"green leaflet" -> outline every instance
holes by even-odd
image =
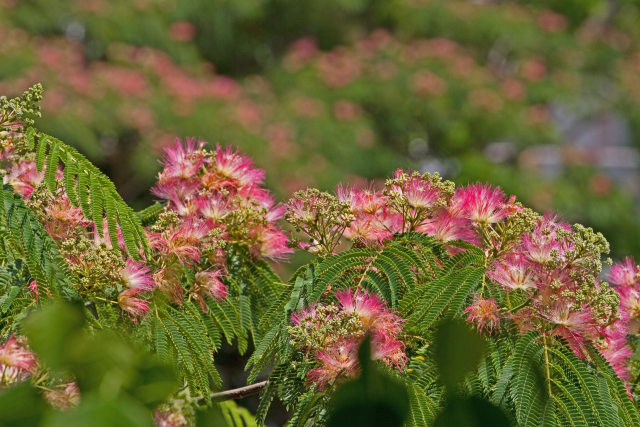
[[[538,332],[532,331],[519,337],[508,360],[493,389],[493,402],[513,410],[519,425],[524,426],[616,426],[638,425],[640,414],[627,395],[622,382],[601,355],[594,351],[592,364],[578,357],[563,342],[549,337],[545,338]]]
[[[61,297],[68,300],[77,300],[78,295],[71,280],[71,275],[67,269],[54,241],[35,216],[25,205],[21,198],[13,192],[10,186],[6,185],[0,191],[1,202],[0,207],[0,220],[7,231],[7,239],[5,243],[23,259],[32,278],[36,280],[41,297],[46,298],[47,292],[53,297]]]
[[[178,371],[185,379],[190,389],[194,395],[208,396],[212,390],[218,388],[222,385],[222,381],[213,362],[213,354],[216,346],[209,334],[202,312],[190,302],[184,302],[185,310],[178,310],[166,304],[159,304],[156,316],[153,320],[154,344],[155,350],[162,359],[175,365]]]
[[[400,311],[406,314],[408,319],[406,329],[420,334],[432,326],[442,314],[447,313],[454,315],[460,312],[469,294],[476,288],[484,274],[484,267],[467,267],[453,270],[431,282],[423,283],[415,287],[400,304]]]
[[[28,147],[36,150],[36,166],[39,171],[45,170],[45,185],[52,193],[56,191],[58,165],[63,164],[63,176],[62,183],[72,203],[81,208],[85,217],[93,221],[100,236],[104,235],[103,222],[107,218],[107,227],[111,242],[116,248],[118,225],[122,233],[126,250],[132,258],[140,259],[140,250],[148,254],[149,248],[142,227],[141,219],[121,198],[112,182],[103,173],[76,150],[57,139],[45,134],[38,133],[31,126],[27,131]]]

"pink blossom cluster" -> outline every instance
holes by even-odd
[[[108,235],[100,236],[92,221],[84,217],[82,210],[72,204],[62,185],[62,169],[57,170],[58,187],[53,195],[43,185],[44,173],[38,172],[32,155],[18,154],[10,139],[5,145],[0,157],[4,171],[4,182],[10,184],[42,221],[45,228],[59,245],[73,273],[84,278],[84,288],[79,290],[88,298],[96,297],[106,301],[96,282],[116,286],[118,294],[111,297],[111,302],[116,304],[135,321],[149,310],[149,297],[157,289],[179,304],[184,297],[185,277],[181,274],[187,269],[193,270],[191,283],[186,285],[191,296],[206,310],[205,298],[224,299],[227,291],[224,283],[226,246],[232,244],[245,244],[254,256],[282,259],[292,251],[287,245],[287,235],[275,224],[285,209],[275,204],[273,197],[263,186],[264,171],[254,167],[250,159],[230,149],[217,148],[213,151],[204,150],[204,142],[191,139],[184,144],[179,141],[166,151],[164,166],[152,191],[167,202],[161,219],[146,230],[152,253],[140,262],[127,257],[121,230],[117,229],[119,248],[114,248]],[[30,290],[38,299],[38,286],[33,282]],[[19,129],[15,137],[20,137],[24,129]]]
[[[212,152],[204,149],[205,142],[188,139],[184,145],[178,141],[173,147],[167,149],[163,169],[158,176],[158,181],[152,192],[168,202],[168,207],[179,214],[181,221],[178,225],[162,233],[149,234],[151,244],[163,254],[174,255],[183,263],[200,262],[203,244],[214,229],[218,240],[246,244],[254,255],[275,259],[286,257],[292,251],[287,245],[287,237],[275,223],[284,214],[284,208],[276,204],[270,193],[263,187],[265,171],[255,168],[250,159],[229,148],[225,149],[219,146]],[[216,255],[222,255],[222,251],[218,250]]]
[[[69,382],[71,383],[62,384],[52,389],[47,390],[44,392],[44,396],[51,405],[56,408],[64,411],[69,410],[77,406],[80,401],[80,391],[76,382]]]
[[[37,362],[35,354],[28,350],[24,342],[12,335],[0,348],[0,386],[5,385],[11,385],[26,379],[35,372]]]
[[[13,146],[8,145],[2,154],[3,166],[5,171],[4,182],[11,185],[16,193],[24,199],[28,206],[37,211],[37,215],[42,219],[44,227],[54,240],[64,246],[64,242],[83,240],[88,246],[86,251],[78,251],[66,253],[66,259],[73,271],[90,273],[100,264],[93,253],[101,248],[108,251],[113,249],[110,239],[107,235],[100,236],[92,221],[84,217],[81,207],[73,206],[62,185],[58,185],[54,194],[49,193],[43,186],[44,172],[38,172],[34,160],[28,156],[17,154]],[[148,311],[149,303],[146,296],[156,288],[149,269],[145,262],[139,262],[119,255],[114,259],[120,262],[99,266],[114,271],[113,279],[117,279],[122,289],[117,296],[117,305],[134,320]],[[38,286],[34,280],[29,287],[35,298],[39,299]],[[120,249],[125,249],[122,234],[118,229]],[[59,182],[62,178],[62,170],[58,169],[56,178]]]
[[[624,379],[627,375],[622,359],[628,357],[626,350],[626,334],[621,341],[612,328],[617,320],[617,297],[607,284],[598,280],[600,254],[609,250],[603,237],[578,226],[572,227],[550,214],[537,219],[532,230],[522,234],[507,251],[502,252],[494,261],[487,273],[488,277],[506,293],[506,312],[503,317],[512,319],[522,332],[535,328],[545,335],[561,338],[579,355],[585,357],[585,345],[594,344],[616,369],[617,373]],[[516,294],[526,300],[515,308],[508,298]],[[477,302],[469,309],[472,313]],[[497,306],[494,311],[498,315]],[[471,316],[471,320],[479,321]]]
[[[382,245],[395,234],[410,231],[422,232],[442,242],[452,255],[464,249],[455,241],[463,241],[480,247],[486,258],[487,273],[478,292],[466,310],[467,319],[482,330],[495,333],[506,319],[512,322],[523,332],[534,329],[546,336],[562,338],[580,356],[587,357],[586,346],[592,345],[599,349],[622,378],[627,378],[626,365],[629,355],[625,326],[640,308],[639,295],[631,286],[617,287],[622,303],[619,311],[617,294],[604,282],[599,281],[601,266],[600,256],[610,250],[603,236],[579,225],[570,226],[551,214],[541,216],[517,203],[514,197],[507,197],[501,189],[484,184],[472,184],[454,189],[433,176],[408,173],[398,170],[382,189],[350,187],[338,187],[338,200],[349,205],[353,219],[344,230],[343,237],[373,245]],[[321,355],[347,363],[350,346],[343,345]],[[615,282],[630,283],[631,261],[627,261],[626,267],[614,266]]]
[[[225,273],[225,244],[247,244],[251,252],[258,257],[282,258],[292,251],[287,246],[287,236],[275,225],[284,209],[276,205],[268,191],[262,187],[265,172],[253,167],[251,160],[231,150],[218,147],[213,153],[203,150],[203,143],[190,140],[184,145],[178,143],[167,151],[167,157],[153,192],[168,201],[165,213],[172,219],[162,226],[148,227],[147,236],[153,250],[150,257],[138,262],[126,256],[121,229],[117,229],[119,248],[114,248],[108,235],[100,236],[92,221],[84,217],[81,208],[73,206],[62,185],[62,169],[57,172],[58,188],[53,195],[43,185],[44,173],[37,171],[33,158],[24,154],[17,154],[12,144],[6,144],[1,156],[5,183],[11,184],[15,190],[36,213],[53,239],[59,244],[72,272],[85,280],[81,293],[90,299],[106,300],[97,282],[118,288],[111,302],[116,304],[135,321],[149,310],[149,297],[157,288],[179,304],[184,296],[184,278],[180,273],[186,269],[193,269],[194,279],[190,286],[190,295],[206,309],[205,298],[222,299],[226,297],[226,286],[222,280]],[[38,286],[34,281],[29,289],[38,298]]]
[[[609,278],[620,298],[620,304],[618,312],[619,316],[614,322],[605,329],[605,336],[600,349],[615,370],[625,379],[629,380],[628,365],[633,352],[628,342],[628,334],[637,334],[640,330],[640,268],[633,258],[627,256],[625,260],[612,266]]]
[[[333,383],[340,377],[351,377],[359,370],[357,353],[359,346],[367,335],[371,336],[372,358],[402,370],[406,364],[405,344],[399,338],[404,320],[386,308],[378,296],[359,289],[354,291],[349,289],[334,294],[338,302],[337,306],[320,304],[293,313],[291,317],[292,330],[305,337],[301,344],[302,350],[320,365],[308,371],[307,375],[309,380],[321,388]],[[332,327],[340,317],[339,327]],[[344,319],[348,319],[345,324]]]
[[[349,187],[339,187],[337,191],[338,199],[349,203],[355,219],[345,231],[344,236],[351,240],[359,239],[371,242],[379,242],[390,238],[396,233],[406,231],[419,231],[431,236],[445,244],[458,240],[480,245],[481,234],[479,229],[501,221],[519,211],[521,207],[515,203],[515,198],[507,198],[501,190],[484,184],[473,184],[458,188],[448,197],[440,186],[435,186],[431,181],[397,170],[394,177],[405,175],[409,178],[400,185],[393,184],[384,189],[377,190],[370,186],[365,188]],[[452,252],[457,249],[451,246]]]

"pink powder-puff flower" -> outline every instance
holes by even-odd
[[[172,178],[182,178],[186,180],[192,179],[204,163],[204,157],[202,153],[202,148],[206,143],[203,141],[197,141],[193,138],[188,138],[184,144],[178,139],[172,147],[165,149],[165,158],[163,163],[164,168],[159,177],[159,181],[164,182]]]
[[[539,220],[532,233],[525,233],[522,238],[522,251],[528,259],[536,263],[543,264],[550,262],[556,257],[562,257],[566,251],[571,249],[570,243],[558,235],[558,229],[568,231],[572,228],[569,225],[558,221],[557,217],[547,213],[543,218]]]
[[[377,295],[368,293],[365,291],[348,289],[343,291],[336,291],[335,296],[344,311],[357,313],[364,328],[367,329],[372,328],[376,319],[386,312],[386,311],[382,302]]]
[[[623,322],[619,320],[605,329],[605,339],[597,346],[599,350],[609,363],[620,378],[625,381],[631,380],[631,376],[629,370],[629,362],[633,354],[633,350],[628,343],[627,336],[627,330]]]
[[[197,197],[194,202],[200,215],[205,218],[213,220],[217,222],[222,221],[233,209],[233,207],[229,200],[221,195],[218,194],[214,195]]]
[[[195,285],[213,299],[221,300],[227,297],[227,287],[220,279],[223,273],[222,270],[207,270],[196,273],[195,278]]]
[[[487,271],[487,275],[497,283],[509,290],[514,290],[519,289],[524,290],[535,289],[537,286],[536,281],[536,277],[530,265],[521,254],[509,254],[504,259],[494,262],[492,270]]]
[[[320,389],[324,389],[326,385],[331,384],[340,376],[351,377],[356,373],[358,365],[357,354],[358,346],[356,342],[350,340],[339,343],[325,350],[317,352],[317,358],[320,362],[320,366],[307,372],[308,379],[317,384]]]
[[[37,362],[35,354],[29,351],[26,346],[22,341],[15,338],[15,336],[11,336],[0,348],[0,384],[5,385],[11,385],[24,380],[35,372]]]
[[[373,335],[371,343],[372,347],[372,360],[382,360],[387,365],[393,365],[399,370],[403,369],[406,365],[407,360],[406,356],[404,343],[400,340],[388,334],[379,332]]]
[[[436,212],[431,220],[417,227],[417,230],[428,235],[432,236],[440,242],[445,243],[457,240],[462,240],[476,245],[480,245],[480,240],[469,219],[459,216],[457,212],[442,208]]]
[[[190,425],[190,424],[186,417],[181,413],[174,410],[156,410],[154,416],[154,423],[156,427],[186,427]]]
[[[615,264],[611,267],[610,278],[611,283],[623,287],[629,287],[633,286],[640,281],[640,270],[633,258],[627,257],[623,262]]]
[[[356,219],[356,220],[350,222],[349,227],[346,228],[343,234],[344,237],[351,240],[360,239],[373,242],[380,242],[391,238],[393,234],[382,227],[385,225],[379,221],[379,219],[371,215],[367,215]]]
[[[284,259],[294,250],[288,247],[288,239],[286,234],[272,225],[267,226],[258,226],[253,228],[250,232],[250,238],[255,243],[251,245],[252,251],[263,257],[276,260],[279,259]]]
[[[171,178],[164,178],[160,176],[158,181],[155,186],[151,189],[151,193],[163,199],[171,201],[174,207],[178,204],[184,204],[190,199],[195,197],[202,186],[200,182],[193,179]]]
[[[372,188],[360,189],[353,187],[338,186],[337,191],[337,196],[339,201],[349,203],[353,212],[363,214],[373,215],[381,212],[385,209],[387,198],[381,191],[376,191]]]
[[[460,209],[464,216],[478,224],[491,224],[499,222],[510,215],[514,213],[519,209],[515,204],[515,198],[513,197],[507,201],[505,195],[500,188],[494,187],[484,184],[473,184],[457,189],[452,200],[452,206],[456,209]]]
[[[240,187],[253,185],[260,186],[264,181],[264,171],[253,167],[253,162],[247,157],[243,156],[229,147],[225,150],[218,145],[211,161],[211,166],[218,176],[227,179],[227,183],[231,183]]]
[[[30,197],[34,189],[41,183],[44,178],[44,171],[38,172],[34,161],[23,160],[16,164],[13,164],[8,174],[4,176],[4,183],[9,184],[13,187],[14,191],[22,197],[26,199]]]
[[[156,287],[152,277],[151,270],[144,262],[138,262],[131,259],[127,259],[126,264],[119,272],[127,287],[141,291],[151,291]]]
[[[402,195],[410,206],[416,209],[430,209],[436,206],[442,199],[442,194],[440,189],[432,184],[429,180],[425,180],[420,176],[409,176],[408,179],[398,186],[394,186],[393,191]],[[396,178],[405,173],[399,169],[396,173]]]
[[[160,291],[166,296],[173,301],[180,304],[183,298],[183,291],[177,273],[172,269],[166,267],[161,269],[160,269],[153,274],[153,279]]]
[[[77,406],[80,400],[80,391],[75,381],[70,383],[61,385],[57,388],[45,391],[44,395],[48,402],[55,408],[64,411],[69,410]]]
[[[84,217],[81,209],[72,205],[69,199],[66,195],[60,195],[52,203],[47,206],[45,211],[47,215],[44,225],[45,228],[52,237],[63,239],[67,237],[74,231],[78,229],[78,227],[83,228],[92,223]]]
[[[121,309],[129,314],[133,321],[137,323],[137,318],[144,316],[149,309],[149,302],[141,298],[137,297],[139,290],[137,289],[127,289],[118,294],[118,303]]]
[[[495,299],[485,299],[480,296],[476,296],[474,299],[473,304],[465,309],[465,312],[468,313],[468,321],[476,324],[478,330],[487,330],[491,332],[499,327],[500,323],[500,317],[497,303],[496,303]]]

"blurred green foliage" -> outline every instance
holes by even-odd
[[[469,329],[469,325],[458,319],[447,318],[439,323],[434,336],[435,357],[438,368],[439,379],[447,388],[447,398],[433,425],[437,427],[454,426],[477,427],[507,427],[513,425],[501,409],[483,397],[459,393],[462,380],[477,369],[488,349],[481,334]],[[406,389],[406,385],[372,363],[371,358],[370,342],[367,338],[359,349],[359,359],[362,371],[359,377],[338,387],[330,402],[327,427],[351,426],[382,427],[403,426],[409,412],[409,397]]]
[[[115,331],[105,330],[90,334],[85,327],[85,316],[81,308],[61,303],[53,303],[34,313],[25,321],[23,328],[31,345],[42,361],[56,375],[66,376],[71,375],[75,378],[82,393],[81,403],[74,410],[65,412],[57,411],[45,403],[43,396],[28,382],[0,393],[0,415],[3,425],[28,426],[111,426],[115,425],[136,427],[153,425],[152,410],[178,388],[176,377],[170,367],[162,364],[154,357],[122,337],[117,336]]]
[[[38,80],[45,84],[44,117],[37,125],[75,145],[114,179],[126,200],[141,208],[150,202],[146,193],[158,168],[157,155],[176,137],[192,136],[239,147],[268,171],[268,183],[281,197],[311,184],[328,190],[341,180],[378,179],[399,166],[435,170],[462,183],[483,180],[498,184],[538,210],[557,209],[568,219],[595,227],[611,240],[614,258],[627,253],[640,255],[634,243],[640,236],[637,207],[640,194],[637,156],[640,145],[640,89],[636,77],[640,56],[640,2],[619,0],[474,2],[463,0],[347,0],[294,2],[289,0],[143,1],[5,0],[0,19],[0,93],[16,94]],[[622,117],[620,126],[611,129],[602,124],[613,117]],[[596,140],[596,145],[579,144],[584,135]],[[620,146],[620,133],[628,132],[627,145]]]
[[[359,377],[340,386],[331,399],[327,427],[339,427],[347,425],[362,427],[403,426],[409,411],[409,398],[405,384],[386,374],[371,361],[371,338],[367,337],[359,348],[358,358],[362,370]]]

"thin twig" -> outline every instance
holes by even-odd
[[[260,382],[256,383],[246,386],[237,388],[214,393],[210,394],[210,399],[218,402],[222,401],[239,399],[259,393],[267,384],[269,382],[267,380]],[[202,396],[197,398],[197,402],[202,402],[205,398]]]

